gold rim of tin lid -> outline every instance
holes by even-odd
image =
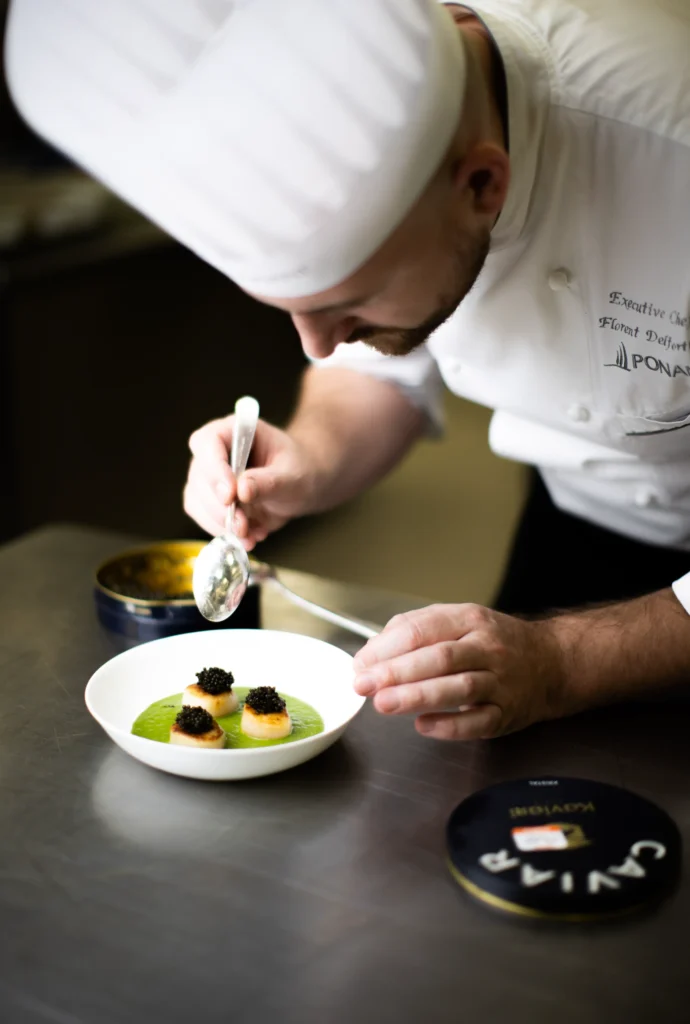
[[[541,911],[506,900],[482,889],[463,875],[448,858],[447,865],[452,876],[459,885],[471,896],[476,900],[493,908],[515,916],[536,920],[569,923],[586,923],[600,921],[613,920],[633,914],[653,905],[656,901],[653,899],[615,911],[587,914],[582,913],[566,914]]]

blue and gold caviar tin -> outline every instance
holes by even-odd
[[[107,629],[131,639],[146,641],[209,628],[257,628],[260,624],[259,587],[249,587],[239,607],[231,617],[221,624],[214,624],[205,619],[198,610],[192,592],[192,575],[195,560],[206,541],[164,541],[126,551],[111,558],[97,569],[94,595],[98,618]]]

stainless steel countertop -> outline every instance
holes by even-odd
[[[444,828],[451,809],[471,791],[500,780],[547,772],[583,776],[629,787],[660,804],[676,819],[687,843],[690,826],[690,706],[681,700],[625,706],[554,723],[489,743],[443,745],[418,736],[407,719],[382,719],[368,705],[338,744],[316,760],[282,775],[240,783],[212,784],[184,780],[147,769],[116,749],[84,709],[83,690],[92,671],[124,646],[100,628],[90,592],[93,569],[102,559],[129,545],[131,538],[74,527],[50,527],[0,549],[1,672],[0,761],[0,1018],[3,1024],[187,1024],[225,1022],[236,1024],[459,1024],[614,1024],[690,1020],[687,941],[690,898],[686,880],[671,901],[645,916],[606,926],[543,926],[516,921],[476,905],[453,882],[445,867]],[[419,602],[407,597],[284,572],[285,582],[310,598],[376,622]],[[360,642],[266,594],[262,624],[316,635],[354,652]]]

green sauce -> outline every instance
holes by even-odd
[[[227,748],[250,748],[289,743],[320,733],[324,728],[323,720],[313,707],[306,703],[282,693],[280,694],[286,702],[293,726],[291,734],[286,737],[278,739],[258,740],[246,736],[240,728],[244,699],[249,690],[245,687],[232,687],[240,703],[235,713],[215,719],[227,735]],[[159,742],[168,743],[171,727],[182,705],[182,694],[178,693],[151,704],[135,721],[131,731],[135,735]]]

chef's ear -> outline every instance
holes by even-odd
[[[510,162],[508,154],[502,147],[492,143],[483,142],[475,145],[456,166],[456,186],[464,193],[468,193],[473,210],[480,215],[497,218],[505,202],[510,180]]]

